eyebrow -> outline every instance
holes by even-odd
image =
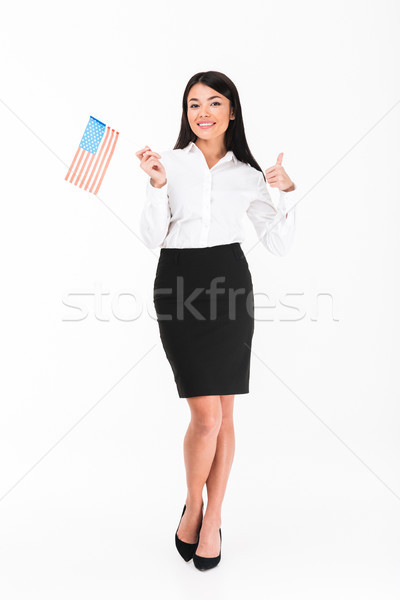
[[[208,101],[215,98],[220,98],[220,96],[213,96],[207,99]],[[191,98],[188,102],[194,101],[198,101],[200,99],[196,98]]]

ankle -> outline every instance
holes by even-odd
[[[187,497],[186,502],[186,509],[192,511],[202,511],[204,504],[203,500],[201,499],[191,498]]]
[[[221,525],[221,514],[217,512],[208,512],[206,511],[203,518],[203,523],[207,524],[205,525],[210,525],[214,527],[218,527],[218,529]]]

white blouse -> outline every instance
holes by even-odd
[[[273,255],[284,256],[292,245],[295,227],[295,207],[286,214],[294,200],[291,192],[279,191],[278,208],[273,204],[262,173],[253,167],[237,159],[232,150],[229,151],[210,169],[203,153],[194,142],[190,142],[185,148],[169,150],[159,153],[166,172],[167,182],[162,188],[154,188],[148,178],[146,190],[146,199],[140,218],[140,231],[146,247],[181,248],[206,247],[244,241],[242,220],[246,214],[254,225],[258,238]]]

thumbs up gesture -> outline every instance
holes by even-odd
[[[283,155],[282,151],[277,158],[276,164],[265,171],[265,175],[267,180],[271,187],[276,187],[283,191],[288,192],[294,190],[295,186],[286,172],[282,165]]]

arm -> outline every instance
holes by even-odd
[[[292,194],[288,191],[283,191],[279,190],[279,197],[278,208],[275,207],[272,201],[265,181],[262,173],[260,172],[256,187],[255,194],[246,212],[253,224],[257,234],[258,238],[267,249],[273,254],[277,256],[285,256],[288,252],[293,242],[295,227],[295,207],[289,210],[293,203]]]
[[[146,198],[140,219],[140,232],[146,246],[151,249],[161,246],[167,234],[171,217],[171,213],[168,201],[168,182],[160,188],[153,187],[149,178],[146,187]]]

